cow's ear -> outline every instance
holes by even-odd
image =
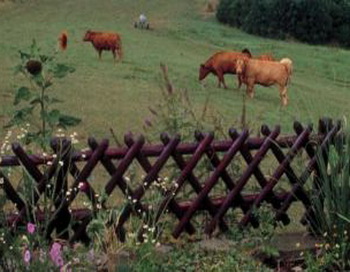
[[[250,58],[252,58],[252,55],[249,49],[245,48],[241,51],[244,55],[245,54]]]
[[[200,64],[201,69],[202,68],[205,68],[205,65],[204,64]]]

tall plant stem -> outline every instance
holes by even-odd
[[[42,125],[41,130],[42,130],[41,132],[43,140],[43,142],[45,141],[46,137],[46,111],[44,99],[45,91],[45,87],[42,87],[41,90],[41,96],[40,100],[41,114]],[[42,147],[45,148],[45,144],[42,144]]]

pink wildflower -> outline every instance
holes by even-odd
[[[31,259],[31,254],[29,250],[27,248],[24,253],[23,259],[24,259],[25,264],[29,265],[28,264],[30,263]]]
[[[62,245],[60,243],[55,242],[52,246],[49,254],[51,259],[56,266],[61,267],[65,264],[64,263],[61,253]]]
[[[27,232],[31,234],[33,234],[36,230],[36,225],[32,223],[28,223],[27,226]]]

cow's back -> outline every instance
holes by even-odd
[[[245,73],[245,77],[248,79],[254,79],[255,82],[265,86],[269,86],[277,83],[283,85],[288,81],[289,74],[285,66],[281,63],[274,61],[270,61],[251,59],[247,61]]]
[[[220,69],[224,72],[231,72],[235,73],[236,71],[236,60],[240,58],[247,58],[246,54],[240,52],[230,51],[221,51],[212,56],[208,61],[209,62],[207,63],[215,69]]]
[[[109,50],[111,49],[115,49],[120,39],[119,35],[116,33],[102,32],[94,34],[93,41],[92,41],[95,46],[101,49]]]

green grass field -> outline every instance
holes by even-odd
[[[158,63],[162,62],[168,65],[170,77],[176,88],[187,89],[196,107],[200,108],[208,97],[212,108],[220,112],[224,117],[224,124],[229,128],[241,114],[243,89],[239,92],[236,88],[236,77],[227,74],[226,79],[230,89],[217,89],[215,76],[209,76],[202,85],[198,81],[198,66],[217,50],[241,50],[247,46],[255,55],[270,51],[276,58],[289,57],[294,61],[294,72],[289,90],[290,102],[289,107],[281,108],[277,88],[257,87],[255,99],[247,102],[247,120],[255,124],[282,124],[283,131],[291,132],[293,120],[316,123],[318,118],[322,116],[340,117],[349,116],[350,110],[348,103],[350,96],[350,51],[336,47],[314,46],[303,44],[293,41],[279,41],[253,36],[218,23],[213,14],[208,14],[203,11],[208,0],[170,0],[166,1],[156,0],[103,0],[99,1],[83,0],[25,0],[15,2],[0,2],[0,120],[3,125],[12,109],[13,85],[19,80],[13,76],[12,68],[18,61],[18,49],[27,49],[34,37],[45,52],[55,49],[59,32],[67,29],[69,36],[68,50],[62,54],[61,60],[75,67],[77,71],[56,84],[54,90],[59,98],[66,101],[60,106],[67,112],[83,119],[77,130],[82,137],[93,135],[99,137],[110,137],[108,128],[113,128],[119,136],[128,131],[141,131],[144,118],[149,115],[148,107],[155,104],[159,99],[160,95],[161,75]],[[114,65],[111,52],[104,52],[100,62],[91,43],[83,43],[82,38],[87,29],[106,31],[116,31],[122,35],[124,52],[124,61]],[[146,14],[153,29],[149,31],[134,29],[133,23],[142,11]]]

